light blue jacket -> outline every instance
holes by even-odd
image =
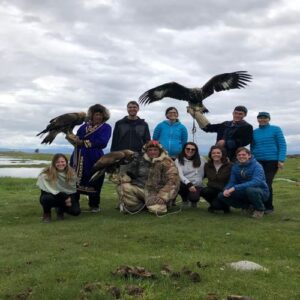
[[[178,121],[172,124],[169,120],[165,120],[157,125],[155,129],[154,128],[153,139],[159,141],[159,142],[168,153],[170,157],[176,157],[182,150],[183,146],[187,141],[188,137],[188,133],[186,128],[183,124]]]
[[[253,139],[251,145],[251,151],[256,160],[261,161],[285,161],[286,155],[286,142],[284,136],[280,127],[268,124],[269,125],[261,126],[253,131]]]

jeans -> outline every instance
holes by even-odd
[[[258,211],[264,211],[265,207],[264,202],[266,202],[267,198],[261,188],[253,187],[249,187],[244,190],[238,191],[234,191],[229,197],[225,197],[222,192],[218,196],[218,200],[221,202],[233,207],[238,208],[246,209],[250,207],[248,206],[253,206],[254,209]]]

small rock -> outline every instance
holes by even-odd
[[[231,296],[227,296],[227,300],[251,300],[251,298],[247,296],[233,295],[229,295]]]
[[[203,269],[208,267],[210,265],[206,264],[203,264],[198,261],[196,264],[198,267],[198,268]]]
[[[111,286],[106,290],[116,298],[114,299],[120,299],[121,295],[121,292],[119,288],[115,286]]]
[[[267,269],[256,263],[250,261],[246,261],[240,261],[227,264],[232,268],[236,270],[249,271],[256,270],[267,271]]]
[[[214,293],[211,293],[207,294],[207,300],[218,300],[217,295]]]
[[[128,285],[127,287],[126,285],[126,290],[128,295],[139,295],[143,294],[143,290],[144,292],[143,288],[136,285]]]
[[[185,266],[184,266],[181,271],[182,271],[183,274],[188,275],[193,272],[190,270]]]
[[[174,279],[179,278],[180,278],[181,275],[180,272],[172,272],[170,275],[170,277]]]
[[[192,272],[189,274],[189,278],[190,278],[192,282],[200,282],[201,280],[200,274],[196,272]]]

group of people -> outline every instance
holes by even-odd
[[[209,203],[208,212],[222,211],[229,214],[231,207],[240,208],[256,219],[274,211],[272,185],[273,179],[278,169],[283,167],[286,154],[286,143],[281,128],[270,124],[270,113],[260,112],[257,116],[259,127],[254,130],[252,126],[244,120],[247,114],[246,106],[238,106],[234,108],[232,120],[212,125],[202,112],[201,107],[189,106],[188,111],[203,131],[217,133],[216,144],[211,147],[207,161],[199,152],[197,144],[188,141],[187,129],[178,119],[178,110],[174,107],[168,107],[165,113],[166,119],[155,127],[152,138],[146,121],[138,117],[139,105],[136,101],[130,101],[127,105],[128,115],[116,122],[113,132],[111,126],[106,123],[110,116],[108,109],[100,104],[92,105],[88,111],[88,121],[79,128],[76,134],[69,134],[65,137],[74,147],[69,166],[67,158],[62,154],[57,154],[53,157],[51,165],[42,171],[38,178],[37,184],[41,190],[40,202],[43,208],[43,222],[51,221],[51,208],[55,207],[58,219],[63,219],[65,212],[74,215],[80,215],[79,194],[88,195],[90,212],[100,212],[100,197],[105,175],[100,176],[96,181],[90,181],[93,166],[98,159],[104,155],[103,150],[107,146],[112,133],[111,152],[129,149],[139,154],[127,165],[121,167],[118,173],[110,176],[111,180],[116,183],[120,210],[129,213],[136,213],[144,209],[156,214],[166,213],[169,207],[176,204],[177,194],[181,196],[183,206],[196,207],[201,196]],[[251,151],[244,146],[250,145]],[[202,182],[207,178],[207,183]]]

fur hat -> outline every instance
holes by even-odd
[[[110,117],[110,113],[108,109],[102,105],[100,104],[96,104],[94,105],[89,107],[88,112],[88,119],[91,120],[94,114],[94,113],[99,112],[103,114],[103,120],[104,122],[108,120]]]
[[[150,148],[153,148],[154,147],[159,149],[161,154],[164,150],[162,146],[158,141],[154,140],[151,140],[149,141],[144,145],[142,149],[144,153],[148,151],[147,150]]]

